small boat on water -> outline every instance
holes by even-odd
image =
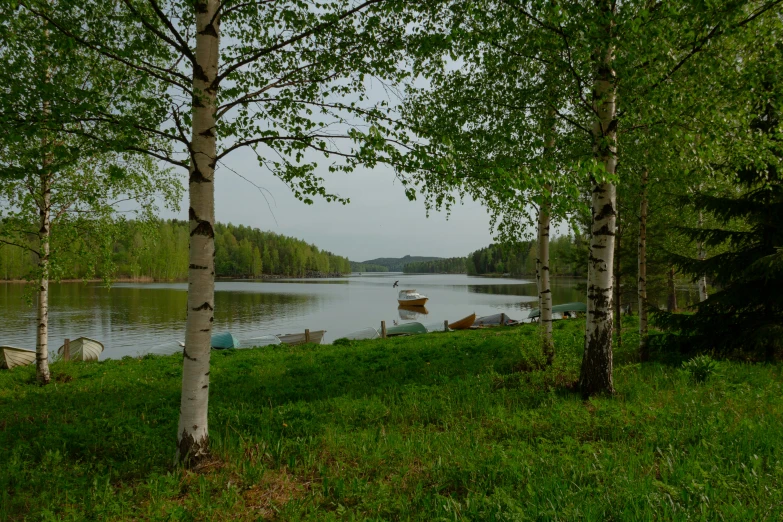
[[[429,333],[426,327],[420,323],[416,322],[411,322],[409,323],[404,323],[387,328],[386,337]]]
[[[322,344],[323,337],[326,332],[324,329],[320,331],[313,331],[309,332],[309,342],[306,338],[306,333],[286,334],[277,335],[278,339],[284,344],[295,346],[307,343],[318,344]]]
[[[503,325],[506,326],[510,326],[518,324],[518,321],[511,319],[506,313],[497,314],[476,318],[472,326],[474,328],[497,326]]]
[[[8,346],[0,346],[0,368],[9,369],[19,366],[31,365],[35,363],[36,352],[32,350]]]
[[[560,314],[559,318],[566,317],[565,313],[569,316],[574,316],[578,313],[587,313],[587,308],[586,303],[576,302],[575,302],[552,306],[552,314]],[[528,316],[528,319],[536,319],[540,317],[540,310],[536,308],[531,311]]]
[[[476,314],[474,313],[462,319],[449,324],[449,328],[452,330],[458,330],[469,329],[474,323],[476,319]]]
[[[80,337],[69,342],[69,352],[70,360],[75,361],[97,361],[100,355],[104,350],[104,345],[98,341],[87,337]],[[60,356],[64,355],[65,346],[63,345],[56,351]]]
[[[419,293],[414,289],[412,290],[403,290],[399,292],[398,297],[398,304],[406,306],[424,306],[428,299],[427,297]]]

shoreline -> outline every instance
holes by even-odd
[[[258,277],[240,276],[217,276],[214,281],[250,280],[248,281],[259,280],[301,279],[335,278],[348,276],[351,274],[329,273],[311,272],[303,276],[270,275],[266,274]],[[158,279],[150,277],[120,277],[109,280],[109,284],[120,283],[186,283],[188,278]],[[107,282],[102,278],[79,279],[68,278],[56,281],[50,279],[49,284],[66,283],[102,283]],[[0,279],[0,283],[23,284],[36,282],[23,279]]]

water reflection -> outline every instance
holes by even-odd
[[[416,321],[430,314],[426,307],[422,306],[413,306],[399,305],[398,308],[399,316],[401,320],[405,320]]]
[[[395,320],[442,324],[444,320],[455,321],[475,312],[479,317],[503,312],[516,321],[525,318],[529,309],[537,306],[536,284],[528,280],[494,279],[454,275],[381,274],[328,280],[220,281],[216,283],[215,330],[230,332],[241,339],[288,332],[326,330],[325,343],[367,327],[379,329],[381,320],[390,325]],[[108,289],[98,284],[65,283],[50,285],[50,345],[59,346],[64,338],[90,337],[101,341],[107,347],[101,358],[113,358],[144,353],[154,347],[184,339],[187,293],[185,283],[153,284],[117,284]],[[29,348],[35,347],[35,308],[24,297],[24,285],[0,283],[0,343]],[[391,287],[395,279],[405,288],[418,288],[430,298],[426,308],[399,307],[397,300],[397,289]],[[576,281],[553,282],[554,304],[584,300],[584,292],[578,290]]]

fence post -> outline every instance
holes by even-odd
[[[449,325],[448,320],[444,320],[444,331],[448,332],[449,330]]]
[[[382,339],[386,339],[387,335],[386,329],[386,325],[385,321],[381,321],[381,337]]]
[[[63,348],[63,360],[65,361],[69,361],[70,359],[70,339],[65,338]]]
[[[310,331],[309,329],[305,329],[305,341],[306,343],[310,343],[311,342]]]
[[[505,324],[505,314],[503,313],[501,313],[500,324],[500,326],[504,326]]]

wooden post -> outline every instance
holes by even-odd
[[[311,341],[310,333],[309,329],[305,329],[305,341],[306,343],[310,343]]]
[[[500,322],[500,326],[504,326],[505,324],[505,314],[503,313],[501,313]]]
[[[448,332],[449,330],[449,325],[448,320],[444,320],[444,331]]]
[[[63,360],[65,361],[69,361],[70,359],[70,340],[66,338],[64,341],[63,354]]]
[[[382,339],[386,339],[387,335],[386,330],[386,326],[385,321],[381,321],[381,337]]]

